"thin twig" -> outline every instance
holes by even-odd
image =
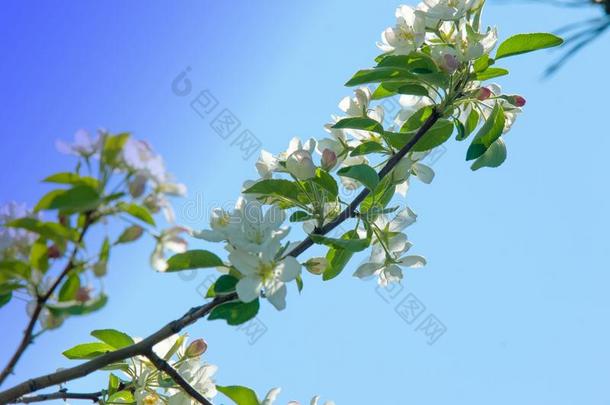
[[[196,390],[167,362],[158,356],[151,350],[144,354],[153,364],[156,368],[164,372],[189,395],[200,403],[204,405],[214,405]]]
[[[64,269],[45,294],[37,298],[36,305],[25,330],[21,341],[15,352],[0,374],[0,386],[4,381],[10,375],[23,354],[27,348],[33,341],[33,331],[43,309],[49,299],[63,280],[74,267],[74,262],[81,244],[88,229],[92,222],[90,213],[88,214],[82,229],[68,261]]]
[[[58,399],[64,400],[71,399],[91,400],[93,402],[99,402],[100,398],[104,395],[103,391],[94,392],[90,393],[71,393],[64,389],[54,393],[36,395],[34,396],[24,396],[17,399],[10,403],[14,404],[21,403],[31,403],[47,401]]]

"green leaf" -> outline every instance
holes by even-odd
[[[378,67],[371,69],[366,69],[358,71],[345,85],[349,87],[370,83],[377,83],[387,81],[392,81],[404,79],[417,80],[416,75],[408,70],[403,68],[389,67]]]
[[[224,275],[220,276],[214,285],[214,291],[215,295],[218,294],[228,294],[234,292],[238,281],[236,277],[229,275]]]
[[[291,214],[291,215],[289,219],[290,222],[300,222],[309,220],[314,218],[311,214],[304,211],[296,211]]]
[[[410,132],[419,129],[423,124],[430,116],[433,112],[433,108],[430,106],[425,106],[420,109],[411,115],[403,125],[400,130],[400,132]]]
[[[267,179],[259,181],[243,192],[245,194],[258,194],[274,196],[282,198],[287,198],[294,201],[298,201],[300,191],[297,185],[292,181],[281,179]]]
[[[330,248],[326,256],[327,262],[328,260],[328,265],[323,274],[323,279],[324,281],[332,279],[339,275],[345,267],[353,255],[354,253],[349,251],[345,249]],[[350,230],[343,235],[341,239],[359,239],[358,234],[354,230]]]
[[[106,237],[103,242],[100,251],[99,256],[99,260],[102,261],[107,262],[109,258],[110,250],[110,243],[108,238]]]
[[[39,240],[33,244],[30,250],[29,262],[33,268],[39,270],[44,273],[48,270],[49,266],[48,255],[47,256],[48,248],[46,242],[43,237],[43,240]]]
[[[60,172],[62,173],[57,173],[48,177],[43,180],[44,182],[62,184],[80,185],[87,186],[94,189],[98,189],[99,185],[98,180],[92,177],[86,176],[80,176],[79,174],[70,172]]]
[[[109,352],[113,351],[115,349],[113,347],[105,343],[98,342],[89,343],[81,344],[75,346],[63,352],[62,354],[69,359],[91,359]]]
[[[481,72],[476,73],[475,75],[475,79],[481,81],[483,81],[498,77],[504,76],[509,74],[509,71],[503,68],[490,67],[485,70]]]
[[[111,395],[105,403],[110,404],[131,404],[135,403],[135,400],[132,393],[130,391],[126,390],[122,390],[115,393]]]
[[[377,100],[392,96],[396,94],[402,94],[422,96],[429,96],[429,93],[427,89],[421,85],[413,82],[407,81],[394,81],[390,82],[382,82],[375,90],[372,95],[372,100]]]
[[[134,203],[130,203],[120,202],[117,206],[118,209],[129,214],[134,217],[150,225],[155,226],[155,222],[148,209],[143,206]]]
[[[128,139],[130,135],[129,133],[123,133],[116,135],[106,135],[104,139],[104,144],[102,152],[102,161],[107,164],[112,165],[116,165],[118,162],[119,156],[122,151],[124,146]]]
[[[183,253],[176,254],[168,259],[168,267],[166,272],[180,271],[190,269],[207,268],[223,266],[224,265],[222,261],[218,256],[211,252],[206,250],[190,250]]]
[[[361,130],[374,132],[382,135],[384,130],[382,125],[374,119],[367,117],[350,117],[342,119],[332,126],[332,128],[337,129],[348,129]]]
[[[344,249],[351,252],[358,252],[363,250],[369,247],[371,240],[367,238],[368,239],[364,239],[356,238],[355,239],[331,238],[316,234],[309,234],[310,237],[315,243],[330,246],[336,249]]]
[[[337,172],[340,176],[351,178],[357,180],[370,190],[374,190],[378,183],[379,179],[377,172],[372,168],[365,164],[360,164],[358,165],[348,166],[341,169]]]
[[[78,240],[78,234],[75,230],[67,228],[58,223],[52,222],[43,222],[33,218],[19,218],[21,219],[14,220],[4,225],[10,227],[24,229],[35,233],[45,238],[59,242],[63,242],[67,240],[74,241],[74,242]]]
[[[101,202],[100,196],[96,189],[86,185],[78,185],[69,189],[63,190],[55,190],[48,193],[39,201],[35,208],[35,211],[48,210],[59,210],[66,213],[83,212],[90,211],[96,208]]]
[[[384,146],[377,142],[371,141],[359,144],[356,148],[354,148],[349,155],[354,156],[368,155],[366,154],[385,152]]]
[[[426,74],[438,72],[438,68],[435,62],[429,55],[419,52],[413,52],[408,55],[388,55],[379,61],[377,67],[390,67],[403,68],[418,74]]]
[[[80,280],[77,274],[72,273],[66,280],[63,284],[60,290],[58,300],[59,302],[63,302],[70,301],[74,300],[79,289],[81,285]]]
[[[371,219],[369,213],[372,210],[377,209],[377,210],[385,208],[389,203],[393,197],[395,192],[395,186],[393,183],[392,176],[386,176],[378,185],[375,190],[366,197],[360,206],[361,212]]]
[[[443,119],[441,119],[434,124],[422,137],[413,147],[411,151],[418,151],[423,152],[434,148],[446,142],[450,137],[453,131],[453,122]]]
[[[15,260],[4,260],[0,262],[0,282],[4,282],[11,279],[16,277],[26,279],[28,279],[30,275],[30,267],[25,263],[21,261]]]
[[[0,295],[0,308],[1,308],[7,304],[9,303],[12,298],[12,291],[11,293],[3,294]]]
[[[238,325],[246,322],[255,317],[259,310],[260,305],[259,298],[249,303],[245,303],[240,301],[234,301],[223,304],[213,309],[208,317],[209,320],[223,319],[226,320],[229,325]]]
[[[478,124],[479,120],[479,113],[474,109],[472,109],[469,114],[464,125],[460,121],[461,129],[456,137],[456,140],[461,141],[467,138],[476,128]]]
[[[494,63],[494,60],[490,58],[487,54],[486,54],[475,60],[473,67],[475,73],[477,73],[481,72],[485,70]]]
[[[471,167],[472,170],[475,171],[483,167],[490,167],[494,168],[500,166],[506,159],[507,155],[507,151],[506,146],[502,138],[498,138],[487,150],[485,153],[476,160],[474,162]]]
[[[138,239],[142,236],[144,231],[142,227],[137,225],[132,225],[125,229],[121,234],[115,243],[115,244],[119,244],[132,242]]]
[[[338,196],[338,186],[336,181],[328,172],[321,168],[317,168],[315,177],[310,180],[318,185],[330,195],[333,200]]]
[[[548,33],[529,33],[527,34],[517,34],[507,39],[498,46],[495,58],[496,60],[502,58],[516,55],[561,45],[563,43],[563,39],[555,35]]]
[[[109,376],[108,389],[108,395],[113,395],[116,391],[117,393],[118,388],[120,385],[120,380],[117,376],[112,373],[111,372]]]
[[[101,329],[99,330],[95,330],[91,332],[91,335],[115,349],[119,349],[125,347],[135,344],[134,340],[130,336],[123,332],[117,330],[111,329]]]
[[[55,304],[46,304],[47,307],[53,315],[60,316],[73,315],[77,316],[84,315],[94,312],[104,307],[108,300],[107,296],[105,294],[101,294],[96,298],[84,303],[73,301],[59,302]]]
[[[232,400],[235,404],[240,405],[259,405],[258,399],[255,393],[252,389],[246,387],[240,386],[222,386],[216,385],[216,389],[223,394]]]
[[[485,152],[501,135],[503,131],[505,123],[505,119],[503,109],[500,103],[496,103],[495,107],[487,120],[479,130],[468,149],[467,152],[466,160],[472,160],[482,156]]]

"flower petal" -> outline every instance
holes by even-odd
[[[260,296],[260,294],[262,287],[262,280],[257,276],[250,276],[240,279],[237,284],[236,289],[237,293],[240,300],[247,303],[253,301]]]

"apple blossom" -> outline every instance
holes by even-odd
[[[407,55],[423,44],[425,36],[425,18],[423,14],[406,5],[402,5],[397,8],[395,13],[396,19],[396,26],[387,28],[382,34],[382,41],[376,45],[383,51],[400,55]]]

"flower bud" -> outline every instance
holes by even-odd
[[[328,260],[324,257],[314,257],[305,262],[304,264],[307,270],[311,273],[315,275],[320,275],[325,271],[328,266]]]
[[[517,95],[516,95],[512,97],[513,99],[512,105],[513,104],[518,107],[521,107],[525,105],[526,103],[526,101],[524,97]]]
[[[86,287],[80,287],[77,291],[76,293],[75,300],[82,303],[89,301],[91,298],[90,293],[90,289]]]
[[[492,94],[491,90],[489,88],[485,87],[481,87],[478,91],[476,98],[481,101],[488,99]]]
[[[456,56],[448,53],[445,53],[442,57],[443,60],[442,67],[445,70],[449,73],[452,73],[456,71],[459,67],[459,62]]]
[[[327,171],[329,171],[336,165],[337,161],[337,157],[335,152],[330,149],[324,149],[322,153],[321,164],[322,168]]]
[[[101,260],[94,264],[92,268],[94,275],[99,278],[105,276],[107,272],[107,263],[105,260]]]
[[[134,179],[130,181],[128,186],[130,195],[134,198],[137,198],[141,196],[144,192],[147,179],[142,175],[136,175]]]
[[[57,258],[61,257],[62,253],[59,248],[56,244],[53,244],[47,248],[47,257],[51,259],[57,259]]]
[[[286,166],[287,170],[299,180],[304,180],[309,179],[315,176],[316,167],[313,162],[310,152],[301,149],[296,151],[289,156],[286,162]]]
[[[198,339],[193,341],[192,341],[186,349],[185,354],[186,357],[191,358],[200,356],[204,353],[206,352],[207,348],[208,347],[206,342],[202,339]]]

